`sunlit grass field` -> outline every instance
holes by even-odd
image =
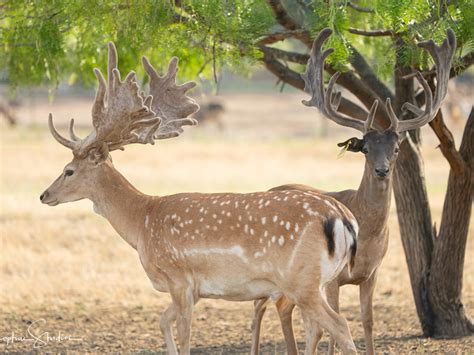
[[[87,135],[89,105],[82,102],[59,101],[51,107],[46,104],[38,108],[33,119],[13,129],[1,123],[1,130],[0,303],[1,315],[0,338],[15,329],[20,330],[25,319],[46,318],[56,329],[74,329],[85,336],[83,343],[70,348],[67,343],[51,349],[86,351],[137,351],[164,347],[158,324],[158,315],[170,301],[168,295],[155,292],[143,271],[135,251],[119,237],[105,219],[93,213],[91,201],[83,201],[51,207],[40,204],[39,196],[60,173],[73,154],[54,140],[47,129],[46,116],[50,109],[56,114],[59,127],[66,133],[64,121],[73,115],[79,123],[78,134]],[[214,192],[230,191],[245,192],[265,190],[286,183],[302,183],[330,191],[358,187],[363,171],[364,159],[362,154],[347,153],[339,159],[336,143],[359,134],[348,129],[340,129],[331,123],[329,137],[318,138],[319,122],[315,112],[300,107],[300,95],[260,95],[256,97],[243,94],[222,98],[226,105],[225,132],[220,132],[211,127],[188,128],[182,137],[158,142],[153,146],[128,146],[124,152],[113,152],[113,160],[116,167],[138,189],[151,195],[163,195],[189,191]],[[456,342],[438,342],[403,338],[420,334],[397,224],[394,201],[389,220],[391,233],[389,251],[381,267],[375,298],[375,332],[379,347],[386,349],[421,349],[443,349],[443,344],[455,348]],[[192,340],[193,346],[248,344],[250,339],[251,304],[204,300],[197,305]],[[423,150],[425,160],[427,184],[434,220],[439,222],[448,174],[448,166],[427,129]],[[341,300],[342,312],[349,321],[354,338],[361,344],[362,332],[359,317],[357,288],[353,286],[343,287]],[[465,263],[463,301],[469,311],[474,310],[474,245],[472,238],[474,227],[471,223]],[[97,336],[98,348],[91,347],[92,329],[121,333],[127,321],[131,324],[140,324],[135,342]],[[266,344],[279,344],[283,340],[275,312],[271,308],[263,323],[262,342]],[[7,346],[0,341],[0,351],[16,351],[28,349],[23,343]],[[299,319],[296,326],[298,340],[304,340]],[[461,349],[472,350],[473,340],[468,338]],[[92,321],[89,329],[84,317],[94,319],[94,315],[104,323]],[[115,349],[116,342],[121,342],[122,346]]]

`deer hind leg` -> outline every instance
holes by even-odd
[[[180,354],[184,354],[186,355],[190,354],[190,340],[192,317],[194,302],[193,291],[191,287],[187,287],[179,290],[174,290],[171,294],[172,299],[174,305],[176,309],[177,331],[177,338],[180,349]]]
[[[292,323],[292,314],[295,304],[290,301],[287,297],[283,296],[277,300],[276,305],[282,328],[284,335],[287,348],[287,353],[290,355],[298,355],[298,352],[293,330]]]
[[[326,293],[327,301],[329,305],[335,312],[339,313],[339,286],[336,279],[326,286]],[[331,354],[330,355],[334,354],[335,348],[335,341],[334,337],[330,336],[328,348],[328,354]]]
[[[365,338],[366,348],[366,353],[370,355],[374,354],[373,324],[373,307],[372,303],[374,290],[376,282],[376,276],[377,270],[375,270],[371,277],[365,281],[360,284],[360,290],[359,288],[360,296],[361,314]]]
[[[334,338],[341,348],[344,354],[357,354],[356,348],[354,343],[346,320],[342,316],[337,313],[329,306],[325,300],[322,300],[318,305],[317,320],[320,325],[329,332],[330,336]]]
[[[176,309],[174,303],[165,310],[161,316],[160,321],[160,328],[165,340],[166,345],[168,354],[173,355],[178,354],[175,341],[174,340],[172,332],[172,323],[176,318]]]
[[[269,298],[263,298],[254,301],[254,316],[252,322],[252,327],[251,325],[252,332],[251,355],[259,355],[259,344],[260,336],[261,322],[269,301]]]

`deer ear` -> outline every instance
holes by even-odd
[[[102,145],[90,151],[88,157],[89,161],[94,164],[97,165],[105,161],[110,157],[107,143],[104,142]]]
[[[354,137],[351,138],[343,142],[336,144],[340,147],[345,147],[346,150],[353,152],[360,152],[362,149],[364,145],[364,139],[361,139]]]

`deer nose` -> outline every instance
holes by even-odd
[[[384,167],[382,168],[375,168],[375,170],[376,174],[380,177],[386,177],[388,175],[389,169],[388,167]]]
[[[40,196],[40,201],[44,201],[42,200],[48,196],[48,192],[47,191],[43,192]]]

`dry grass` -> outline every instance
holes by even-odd
[[[170,301],[168,295],[154,292],[133,249],[120,239],[106,221],[92,212],[91,202],[85,201],[50,208],[39,203],[39,195],[61,171],[72,155],[55,142],[46,129],[47,105],[38,106],[30,122],[42,124],[11,129],[1,126],[1,157],[0,276],[1,338],[13,331],[22,332],[27,321],[45,318],[52,329],[77,333],[85,339],[78,344],[62,343],[49,350],[108,351],[136,351],[164,347],[158,328],[158,315]],[[161,142],[153,147],[136,146],[114,154],[114,164],[135,186],[146,193],[160,195],[186,191],[247,191],[264,190],[283,183],[298,182],[329,190],[357,187],[362,173],[363,156],[347,153],[341,161],[336,159],[338,151],[335,143],[355,134],[351,130],[329,128],[337,133],[328,139],[315,139],[318,128],[315,112],[299,108],[300,95],[260,96],[237,95],[223,98],[228,110],[226,116],[227,130],[219,135],[212,128],[189,129],[182,138]],[[388,254],[382,265],[375,298],[377,347],[389,351],[395,349],[432,351],[461,348],[467,351],[474,349],[472,337],[460,342],[443,342],[415,338],[420,334],[393,205],[390,217],[391,238]],[[193,346],[240,344],[249,344],[251,304],[216,301],[202,301],[197,307],[192,340]],[[436,142],[427,131],[424,152],[427,182],[434,219],[439,222],[447,179],[447,164],[435,148]],[[340,304],[360,347],[362,333],[359,321],[357,287],[344,287]],[[282,339],[275,313],[272,309],[264,322],[262,341],[267,343],[268,352],[278,352]],[[465,264],[463,299],[468,310],[474,308],[474,260],[467,256]],[[80,123],[87,123],[89,106],[80,102],[74,104],[74,114]],[[58,100],[53,110],[60,117],[70,117],[71,102]],[[0,341],[0,350],[16,351],[29,349],[23,343],[8,347]],[[473,255],[474,246],[470,239],[466,255]],[[298,338],[303,340],[301,327],[298,322],[297,330]],[[131,332],[135,335],[133,340],[120,336]],[[470,236],[474,232],[471,223]]]

